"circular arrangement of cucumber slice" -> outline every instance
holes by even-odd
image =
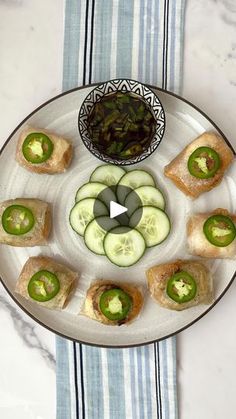
[[[107,185],[103,184],[99,182],[88,182],[78,189],[77,193],[76,194],[75,201],[78,202],[86,198],[97,198],[105,189],[106,191],[107,192],[103,194],[103,201],[108,208],[109,208],[110,201],[112,200],[116,202],[116,196],[114,192],[110,189],[108,189]]]
[[[155,187],[151,186],[140,186],[140,187],[129,193],[125,200],[125,202],[124,206],[128,208],[127,213],[129,217],[138,209],[140,205],[140,200],[143,206],[151,206],[159,208],[163,210],[165,209],[165,202],[164,197],[161,191]]]
[[[82,200],[75,204],[70,213],[70,223],[72,227],[78,234],[83,236],[86,228],[90,221],[94,220],[94,213],[93,211],[95,202],[95,198],[86,198]],[[99,209],[98,210],[98,215],[107,215],[108,213],[107,207],[102,201],[98,202]]]
[[[116,227],[106,234],[104,241],[104,250],[106,255],[111,262],[121,267],[128,267],[136,263],[143,255],[145,251],[146,247],[145,241],[143,236],[137,230],[130,228],[125,228],[121,227]]]
[[[130,228],[135,224],[137,230],[142,234],[145,240],[147,247],[152,247],[157,245],[164,241],[168,235],[170,231],[170,222],[168,217],[164,211],[158,208],[151,206],[145,206],[141,209],[137,209],[131,217],[130,220]],[[141,219],[137,225],[136,225],[135,221],[136,217],[139,217],[139,213],[142,209],[142,215]]]
[[[75,201],[78,202],[86,198],[95,198],[100,194],[98,193],[102,192],[106,187],[107,186],[99,182],[88,182],[80,187],[77,192],[75,197]]]
[[[124,194],[124,188],[119,188],[119,186],[125,186],[129,188],[134,190],[140,187],[141,186],[155,186],[155,182],[152,176],[147,172],[143,170],[139,170],[137,169],[129,172],[125,174],[124,175],[120,180],[117,186],[117,196],[118,200],[121,204],[125,202],[126,197]]]
[[[93,172],[90,177],[90,182],[98,182],[102,183],[107,186],[110,186],[117,185],[121,178],[126,174],[126,170],[120,167],[107,164],[106,165],[102,165],[97,167]]]
[[[84,233],[84,239],[85,243],[88,248],[88,249],[97,254],[101,255],[105,255],[104,246],[103,247],[103,242],[108,230],[110,230],[114,228],[115,227],[119,226],[119,222],[107,216],[101,216],[92,220],[87,226]],[[103,229],[101,225],[103,224],[104,222],[104,225],[105,229]],[[98,220],[99,218],[99,222],[98,224]]]
[[[157,245],[164,241],[167,237],[171,227],[169,218],[165,211],[165,199],[162,192],[155,186],[155,182],[152,175],[146,171],[137,169],[127,172],[123,168],[107,164],[97,167],[90,176],[90,181],[81,186],[76,193],[75,204],[70,213],[69,221],[73,230],[84,238],[87,248],[97,255],[104,255],[114,264],[121,267],[128,267],[137,263],[144,254],[146,249]],[[121,205],[125,205],[129,222],[129,227],[120,224],[117,219],[109,217],[109,209],[111,200]],[[130,188],[132,192],[126,193]]]

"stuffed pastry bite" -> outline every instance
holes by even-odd
[[[218,208],[211,212],[207,213],[200,213],[192,215],[187,222],[187,236],[189,252],[194,255],[197,255],[208,258],[223,258],[236,259],[236,214],[230,214],[226,209]]]
[[[72,146],[70,142],[62,137],[43,129],[39,129],[27,126],[21,133],[18,142],[16,152],[16,159],[19,164],[31,172],[52,174],[64,172],[70,164],[72,157]]]
[[[152,267],[146,272],[148,287],[152,297],[157,303],[166,308],[179,311],[201,304],[211,304],[213,301],[213,292],[212,279],[209,271],[206,266],[197,261],[177,260],[176,261],[158,265]]]
[[[106,325],[120,325],[129,323],[136,317],[137,317],[143,305],[143,297],[141,292],[136,287],[123,283],[117,283],[107,280],[99,280],[92,284],[88,290],[81,314],[85,315],[90,318],[98,321]]]
[[[209,191],[221,182],[225,172],[233,161],[234,157],[233,152],[221,136],[213,132],[205,132],[193,141],[164,168],[164,174],[173,181],[178,188],[187,195],[193,198],[197,198],[201,193]]]
[[[75,286],[78,274],[70,269],[66,266],[57,262],[51,258],[42,256],[37,257],[30,257],[25,264],[21,272],[14,291],[28,300],[33,301],[41,305],[51,309],[63,309],[65,306]]]
[[[50,206],[48,203],[38,199],[18,198],[16,199],[8,200],[0,203],[0,243],[22,247],[42,245],[47,245],[47,239],[49,235],[51,227],[51,215]]]

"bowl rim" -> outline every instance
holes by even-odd
[[[165,134],[166,124],[166,120],[165,111],[161,101],[157,95],[152,89],[150,85],[146,84],[134,79],[128,78],[113,78],[100,83],[93,84],[94,88],[90,92],[83,101],[79,110],[77,122],[79,134],[84,145],[91,154],[104,163],[119,166],[131,166],[140,163],[145,160],[153,154],[157,149],[161,143],[163,139]],[[153,150],[149,150],[152,140],[149,146],[145,152],[146,154],[142,159],[143,151],[140,155],[134,156],[132,158],[124,160],[118,158],[114,159],[107,155],[102,153],[97,148],[98,155],[93,152],[88,146],[84,139],[84,134],[81,133],[80,122],[80,114],[83,107],[89,95],[96,90],[102,86],[115,81],[125,81],[137,83],[143,86],[149,90],[152,95],[156,98],[160,105],[163,113],[163,133],[161,137],[159,137],[159,142],[155,145]],[[146,99],[141,95],[137,95],[144,99],[146,103]],[[156,131],[153,136],[153,138],[156,134]],[[152,108],[153,107],[149,105]]]

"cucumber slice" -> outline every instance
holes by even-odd
[[[90,250],[94,253],[101,255],[105,255],[105,253],[103,245],[104,238],[108,231],[115,227],[119,226],[119,222],[118,221],[107,216],[100,216],[91,221],[87,226],[84,233],[84,239],[85,243],[89,250]],[[103,225],[105,228],[104,230],[102,227]]]
[[[165,206],[165,201],[163,195],[160,190],[152,186],[141,186],[128,194],[126,198],[124,206],[128,208],[127,212],[128,216],[131,216],[136,209],[140,206],[140,202],[141,200],[142,206],[153,206],[161,209],[164,210]]]
[[[119,186],[127,186],[125,187],[132,189],[136,189],[140,187],[141,186],[151,186],[155,187],[155,182],[152,176],[147,172],[143,170],[139,170],[137,169],[131,171],[127,173],[121,178],[117,187],[117,196],[118,200],[121,204],[124,203],[126,198],[129,193],[129,192],[128,188],[126,193],[124,188],[119,188]]]
[[[96,206],[96,216],[104,215],[108,215],[108,210],[104,203],[94,198],[87,198],[82,200],[75,204],[70,213],[69,219],[71,227],[75,231],[83,237],[85,229],[90,221],[95,218],[94,213],[94,207],[95,201],[97,201]]]
[[[75,201],[78,202],[86,198],[96,198],[100,192],[102,192],[107,186],[101,183],[97,182],[89,182],[87,183],[86,183],[79,188],[76,194]]]
[[[116,202],[116,196],[114,192],[113,192],[111,188],[109,189],[107,185],[97,182],[88,182],[80,187],[76,193],[75,202],[78,202],[86,198],[95,198],[100,194],[101,194],[99,198],[108,208],[111,200]],[[101,193],[105,190],[106,190],[102,195]]]
[[[109,165],[102,165],[96,168],[90,177],[90,182],[99,182],[104,184],[108,186],[117,185],[122,176],[127,172],[122,168],[117,166],[111,165],[107,164]]]
[[[120,227],[116,227],[106,234],[103,244],[105,253],[109,260],[113,263],[121,267],[128,267],[136,263],[143,255],[145,251],[145,241],[142,235],[137,230],[128,228]]]
[[[134,226],[143,236],[145,240],[147,247],[151,247],[161,243],[168,235],[170,231],[170,222],[168,217],[165,212],[158,208],[150,206],[145,206],[136,210],[133,214],[130,219],[130,224],[129,222],[130,227]],[[138,224],[136,224],[137,217],[140,217],[140,213],[142,210],[142,216]]]

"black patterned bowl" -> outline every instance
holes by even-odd
[[[79,113],[78,124],[80,135],[84,144],[91,153],[101,160],[107,163],[124,166],[138,163],[150,156],[158,147],[163,137],[165,128],[165,116],[163,107],[157,95],[145,85],[140,82],[128,79],[116,79],[114,80],[108,81],[101,84],[94,88],[85,99],[80,109]],[[156,122],[156,126],[155,131],[148,148],[139,155],[124,159],[116,159],[101,152],[92,141],[89,134],[88,125],[88,118],[92,111],[94,105],[101,100],[102,97],[117,92],[117,91],[134,93],[134,94],[139,96],[147,105],[152,112]]]

